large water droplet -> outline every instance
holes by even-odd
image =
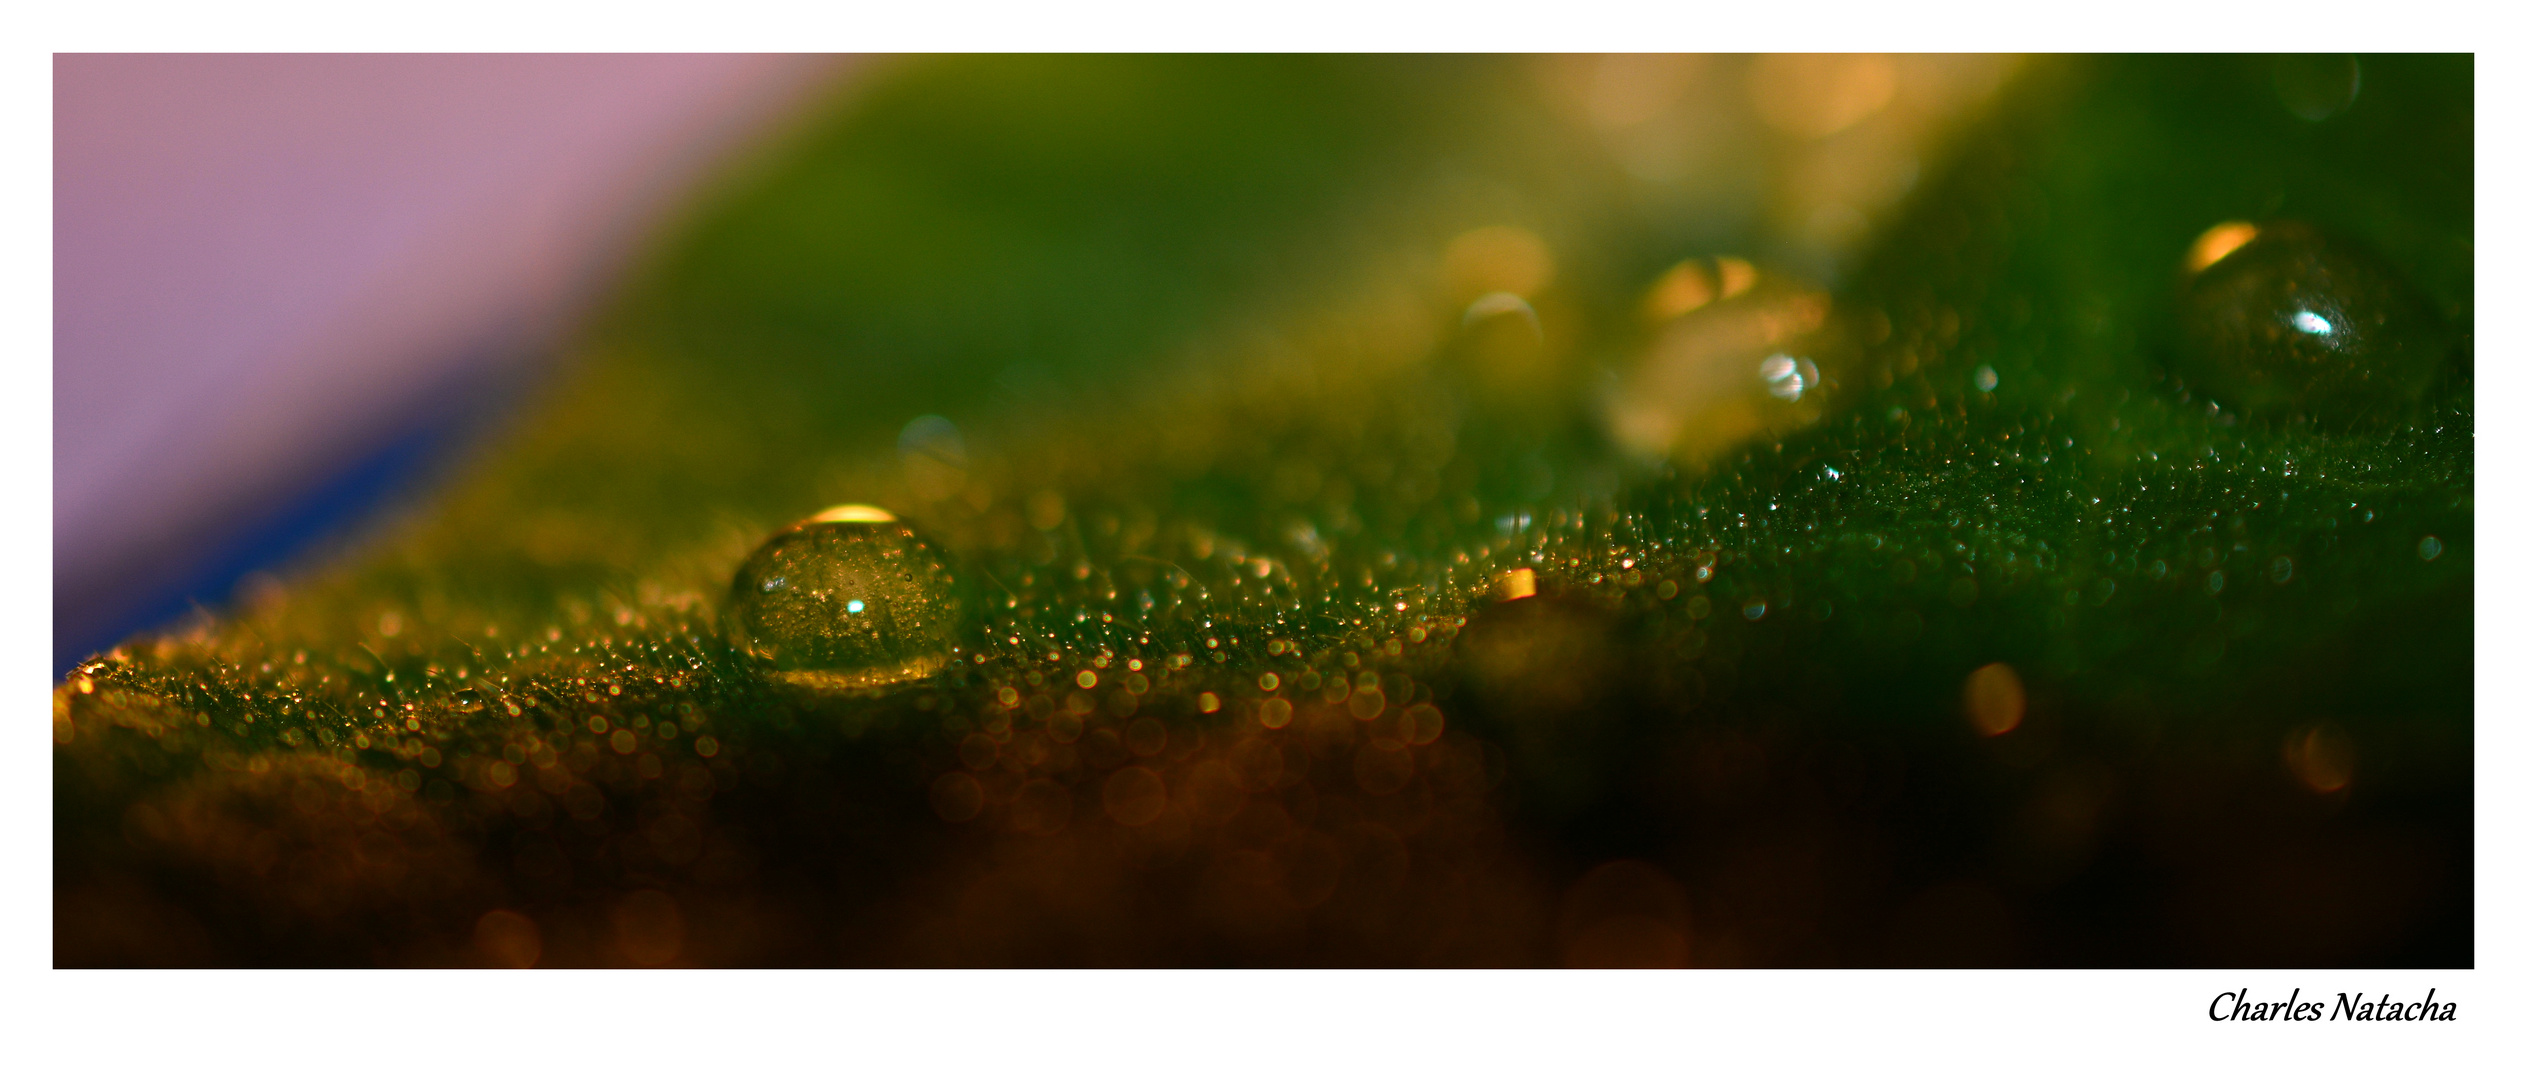
[[[954,662],[962,613],[953,578],[937,553],[910,527],[878,507],[838,506],[776,534],[747,559],[733,581],[726,629],[734,645],[770,666],[786,682],[822,689],[868,688],[928,677]]]
[[[2283,221],[2252,225],[2228,222],[2208,230],[2195,245],[2179,304],[2181,344],[2176,358],[2186,379],[2226,408],[2269,419],[2303,417],[2329,426],[2402,418],[2429,393],[2450,361],[2450,342],[2443,325],[2420,295],[2390,268],[2365,251],[2304,224]]]

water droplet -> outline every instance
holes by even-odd
[[[2450,338],[2425,300],[2395,271],[2359,246],[2301,223],[2282,221],[2254,225],[2232,222],[2215,226],[2197,240],[2187,260],[2190,271],[2178,304],[2182,343],[2175,356],[2184,376],[2227,408],[2276,419],[2298,416],[2329,424],[2401,418],[2427,395],[2450,362]]]
[[[874,687],[929,676],[953,663],[962,614],[953,578],[939,557],[913,529],[876,506],[835,507],[772,537],[744,563],[733,582],[726,628],[732,643],[794,684],[831,689]]]
[[[2426,561],[2434,560],[2441,554],[2444,549],[2442,542],[2435,536],[2424,536],[2417,545],[2417,553],[2420,558]]]
[[[1973,374],[1974,384],[1978,390],[1988,393],[1995,390],[1999,381],[1997,373],[1989,364],[1978,367]]]

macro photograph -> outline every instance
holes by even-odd
[[[52,54],[50,961],[53,968],[1416,969],[2469,969],[2476,966],[2475,66],[2473,54],[121,54]]]

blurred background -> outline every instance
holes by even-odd
[[[750,145],[805,101],[840,90],[863,65],[835,57],[520,55],[62,55],[55,59],[54,671],[139,630],[223,601],[246,576],[357,520],[441,460],[529,379],[576,312],[618,271],[635,240],[720,161]]]
[[[716,168],[852,90],[877,63],[833,56],[63,55],[55,63],[54,670],[135,633],[225,601],[242,580],[353,524],[411,486],[532,382],[560,335]],[[1986,98],[2018,66],[2012,57],[1844,56],[1540,56],[1525,63],[1556,125],[1602,144],[1650,215],[1688,233],[1659,243],[1740,250],[1828,285],[1880,215],[1917,183],[1926,143]]]

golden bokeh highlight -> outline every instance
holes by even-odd
[[[1532,298],[1551,283],[1557,270],[1549,247],[1534,232],[1513,226],[1499,225],[1468,230],[1450,241],[1443,256],[1441,270],[1452,298],[1459,303],[1490,293],[1508,293],[1520,298]]]
[[[1759,275],[1755,267],[1745,259],[1724,255],[1713,258],[1713,262],[1719,277],[1719,299],[1732,299],[1749,292],[1757,283]]]
[[[1713,274],[1700,259],[1690,259],[1676,265],[1654,282],[1644,296],[1642,310],[1644,318],[1653,322],[1660,322],[1686,314],[1705,306],[1718,296],[1718,285]]]
[[[1437,741],[1445,729],[1445,719],[1439,708],[1425,702],[1412,705],[1401,712],[1406,727],[1403,732],[1405,741],[1417,746],[1428,745]]]
[[[1993,662],[1971,672],[1964,683],[1963,700],[1967,719],[1978,732],[1986,736],[2004,735],[2020,726],[2025,714],[2026,698],[2023,683],[2013,668],[2005,663]]]
[[[807,520],[814,523],[888,523],[898,520],[895,514],[881,507],[865,504],[843,504],[827,508]]]
[[[2255,239],[2259,231],[2254,225],[2244,222],[2231,221],[2212,226],[2198,237],[2189,248],[2186,260],[2186,270],[2191,273],[2200,273]]]
[[[1893,59],[1882,55],[1854,54],[1773,54],[1758,58],[1748,70],[1748,90],[1757,115],[1774,129],[1797,138],[1816,139],[1835,134],[1880,112],[1894,100],[1898,87],[1898,71]]]
[[[1503,572],[1494,580],[1493,593],[1498,601],[1512,601],[1534,596],[1537,592],[1535,572],[1529,568],[1520,567]]]
[[[2283,758],[2292,775],[2307,789],[2318,794],[2333,794],[2348,787],[2353,778],[2356,761],[2355,750],[2348,734],[2335,725],[2322,723],[2292,732],[2283,742]]]

